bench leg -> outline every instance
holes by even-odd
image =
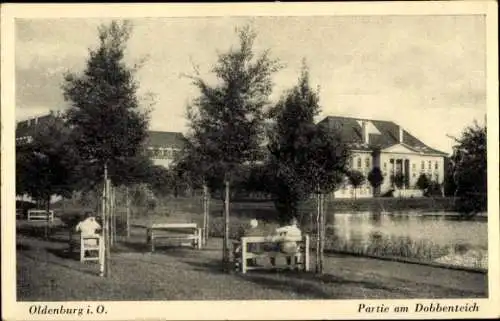
[[[241,261],[240,265],[241,267],[241,271],[244,275],[247,271],[247,244],[245,240],[242,240],[241,245]]]
[[[241,269],[241,273],[245,274],[247,271],[247,260],[243,252],[242,255],[240,263]]]

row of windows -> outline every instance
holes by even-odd
[[[427,165],[428,170],[431,170],[432,168],[432,161],[429,160],[427,163],[428,167]],[[434,168],[436,171],[439,167],[439,165],[438,161],[435,161],[434,164]],[[425,168],[425,161],[421,161],[421,169],[424,170]],[[417,166],[417,163],[412,163],[412,170],[415,171]],[[383,169],[387,169],[387,162],[384,162],[383,167]],[[393,166],[395,165],[392,162]]]
[[[433,180],[438,181],[439,179],[439,174],[438,172],[434,172],[434,174],[433,174],[429,172],[426,173],[422,172],[417,174],[416,172],[412,172],[411,176],[413,177],[411,178],[416,178],[420,176],[422,174],[426,175],[428,178]],[[383,173],[384,178],[385,176],[386,178],[388,174],[385,170]]]
[[[148,149],[148,156],[152,158],[161,159],[171,159],[176,158],[179,152],[178,150],[168,149]]]
[[[357,157],[355,158],[354,159],[354,164],[355,162],[357,168],[360,169],[363,167],[363,160],[361,157]],[[369,157],[364,158],[364,165],[367,169],[371,167],[371,161]],[[432,161],[428,160],[430,161],[427,161],[427,169],[430,170],[432,169]],[[435,170],[439,169],[439,165],[438,161],[434,161],[434,168]],[[412,170],[416,172],[417,163],[412,163]],[[421,161],[421,170],[425,169],[425,161]],[[388,166],[387,167],[387,162],[383,162],[383,169],[386,170]],[[394,162],[391,162],[392,166],[393,168],[394,166]]]
[[[354,162],[357,166],[357,168],[362,168],[362,158],[360,157],[358,158],[354,158]],[[366,157],[365,160],[365,167],[370,169],[371,161],[369,157]],[[352,162],[352,160],[350,161]],[[350,164],[352,165],[352,163]]]

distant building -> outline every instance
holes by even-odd
[[[29,143],[33,140],[33,136],[36,135],[37,131],[41,128],[53,122],[57,118],[58,114],[50,113],[52,114],[45,115],[38,117],[33,117],[29,119],[17,122],[15,135],[16,139],[16,146],[24,144]]]
[[[146,152],[152,160],[154,164],[170,167],[174,159],[185,144],[185,139],[181,132],[148,131],[148,136],[146,139]],[[46,126],[56,119],[57,115],[53,113],[46,115],[32,118],[18,122],[16,126],[16,145],[26,144],[32,141],[38,130],[44,126]]]
[[[420,175],[425,174],[432,181],[442,184],[444,179],[444,159],[447,154],[430,147],[395,123],[388,121],[361,119],[345,117],[328,116],[317,124],[320,126],[324,126],[330,130],[338,132],[342,139],[349,144],[352,153],[350,164],[352,169],[360,171],[366,178],[371,170],[375,167],[379,167],[383,173],[384,181],[379,191],[374,191],[368,181],[362,186],[357,189],[356,196],[361,197],[371,197],[375,193],[384,193],[394,189],[396,194],[402,194],[408,196],[421,196],[422,192],[415,186]],[[344,198],[353,196],[353,189],[346,181],[340,190],[335,192],[335,197]],[[398,190],[394,184],[392,178],[397,173],[401,173],[407,178],[402,190]]]
[[[155,165],[161,165],[167,168],[169,168],[184,146],[186,141],[184,136],[179,132],[149,131],[149,135],[146,141],[147,151],[148,155],[153,161]]]

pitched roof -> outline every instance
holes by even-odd
[[[146,145],[153,147],[163,147],[182,148],[185,143],[185,139],[181,132],[148,131],[148,135],[146,139]],[[16,138],[29,136],[33,136],[36,132],[37,128],[49,124],[56,118],[55,115],[50,114],[46,115],[21,121],[18,122],[16,126]]]
[[[326,126],[331,132],[335,131],[339,133],[341,139],[351,144],[353,149],[370,151],[374,149],[384,149],[399,144],[399,132],[400,126],[390,121],[352,118],[348,117],[328,116],[318,123],[319,126]],[[407,131],[403,129],[403,136],[402,145],[418,153],[431,154],[437,154],[445,156],[448,154],[432,148],[427,145]],[[366,121],[375,127],[377,134],[369,133],[368,145],[364,143],[361,121]]]
[[[37,128],[49,124],[57,118],[52,114],[32,118],[20,121],[16,124],[16,137],[20,137],[33,136],[36,132]]]
[[[146,144],[151,147],[161,147],[182,148],[185,144],[186,140],[182,133],[178,132],[151,131],[148,132],[148,137],[146,140]]]

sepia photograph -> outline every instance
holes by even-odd
[[[340,4],[140,5],[124,6],[98,5],[62,5],[68,14],[46,4],[2,7],[2,69],[2,301],[10,307],[6,320],[189,319],[263,319],[466,318],[499,316],[498,301],[498,72],[497,35],[497,15],[495,2],[461,2],[435,5],[414,5],[414,11],[388,2],[372,10],[369,4]]]

